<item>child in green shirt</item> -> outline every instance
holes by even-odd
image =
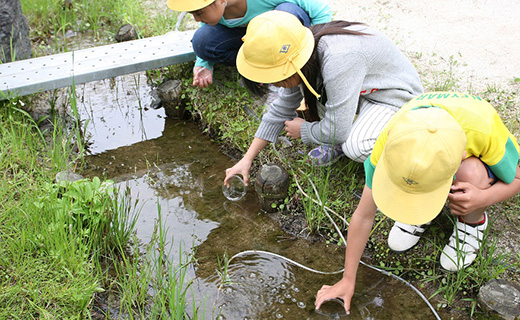
[[[193,48],[197,58],[193,73],[194,77],[193,85],[201,88],[208,87],[213,81],[213,63],[220,63],[231,66],[235,66],[236,55],[242,43],[242,38],[245,33],[247,25],[251,19],[262,13],[273,10],[285,11],[294,15],[307,27],[316,24],[325,23],[331,21],[332,11],[329,5],[319,0],[256,0],[252,1],[242,0],[167,0],[167,5],[171,10],[188,12],[192,14],[195,20],[201,23],[201,27],[195,33],[192,40]]]

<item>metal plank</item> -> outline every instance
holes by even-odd
[[[194,60],[195,56],[191,44],[191,39],[195,30],[181,32],[175,31],[159,36],[107,45],[58,54],[13,62],[0,65],[0,100],[13,96],[19,96],[70,86],[74,83],[78,84],[141,71],[158,68],[170,65]]]

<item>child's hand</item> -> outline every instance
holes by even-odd
[[[287,136],[293,138],[293,139],[297,139],[301,137],[301,124],[306,121],[301,118],[297,117],[292,120],[288,121],[290,120],[284,122],[285,128],[286,133],[287,131]]]
[[[248,176],[249,172],[252,162],[244,158],[241,160],[231,168],[226,169],[226,176],[223,184],[229,187],[229,181],[231,177],[237,174],[238,174],[242,175],[244,182],[244,183],[247,187],[249,184],[249,180]]]
[[[467,182],[456,182],[451,186],[451,190],[448,196],[449,204],[450,209],[452,214],[457,215],[465,215],[474,211],[475,210],[484,206],[480,200],[484,198],[480,194],[481,190],[473,185]]]
[[[201,89],[207,87],[213,83],[212,75],[212,71],[206,68],[202,67],[195,67],[193,70],[193,86],[197,86]]]
[[[333,286],[324,285],[318,292],[316,298],[315,305],[316,309],[320,308],[322,304],[328,300],[339,298],[343,300],[346,314],[350,314],[350,307],[351,301],[354,291],[355,283],[354,283],[346,278],[343,278]]]

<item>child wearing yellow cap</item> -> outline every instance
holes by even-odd
[[[245,82],[251,87],[258,83],[271,83],[280,88],[277,98],[263,117],[252,143],[242,160],[226,171],[225,185],[234,174],[241,174],[247,184],[249,171],[253,160],[268,143],[276,141],[280,132],[284,129],[290,138],[300,139],[306,144],[320,146],[310,152],[309,157],[313,163],[324,164],[332,162],[340,155],[345,155],[354,161],[363,162],[370,154],[376,140],[384,126],[401,106],[424,91],[419,76],[411,63],[388,38],[378,31],[363,24],[343,21],[335,21],[306,28],[292,15],[279,11],[271,11],[257,16],[249,23],[243,44],[237,56],[237,70],[245,78],[250,80]],[[303,96],[310,111],[317,115],[318,121],[305,121],[296,114]]]
[[[419,239],[420,235],[414,234],[414,228],[422,228],[440,213],[447,200],[452,215],[457,216],[454,230],[440,257],[440,267],[449,271],[457,271],[470,265],[475,259],[488,224],[487,207],[512,197],[520,192],[519,147],[517,141],[501,120],[495,109],[487,102],[477,96],[454,92],[433,92],[420,95],[402,107],[390,120],[377,140],[373,152],[364,164],[365,168],[366,182],[360,202],[351,219],[348,233],[344,277],[333,286],[324,286],[318,291],[315,304],[318,309],[324,301],[335,298],[343,298],[345,310],[349,311],[354,290],[357,268],[372,227],[377,208],[385,215],[396,221],[389,236],[389,246],[399,246],[400,251],[409,250]]]
[[[267,11],[276,10],[284,11],[293,14],[306,26],[322,23],[329,22],[332,16],[332,9],[321,0],[209,0],[167,0],[167,5],[171,10],[188,12],[192,14],[196,21],[200,22],[201,26],[194,35],[192,40],[193,48],[197,58],[193,72],[194,77],[193,85],[202,88],[209,86],[213,81],[213,63],[220,63],[231,66],[235,66],[236,54],[242,43],[241,39],[245,33],[246,27],[250,20],[256,16]]]

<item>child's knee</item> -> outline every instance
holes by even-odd
[[[489,178],[487,169],[483,162],[479,159],[475,157],[470,157],[463,160],[460,166],[455,175],[455,180],[461,182],[467,182],[472,184],[476,186],[484,187],[489,184]]]
[[[309,27],[310,27],[311,23],[311,21],[309,15],[302,8],[295,4],[287,2],[278,5],[275,9],[275,10],[287,12],[292,14],[296,16],[304,26]]]
[[[350,138],[342,144],[342,149],[345,155],[350,159],[357,162],[364,162],[369,156],[372,151],[373,147],[373,146],[369,148],[364,148],[360,142],[356,141],[352,141]]]
[[[196,55],[202,59],[209,60],[210,57],[208,53],[212,46],[212,28],[209,26],[202,26],[195,32],[191,40],[193,49]]]
[[[201,59],[212,62],[221,63],[231,66],[236,66],[236,55],[242,43],[242,38],[246,28],[229,28],[219,25],[214,26],[204,25],[195,32],[195,33],[192,39],[192,46],[195,53]]]

